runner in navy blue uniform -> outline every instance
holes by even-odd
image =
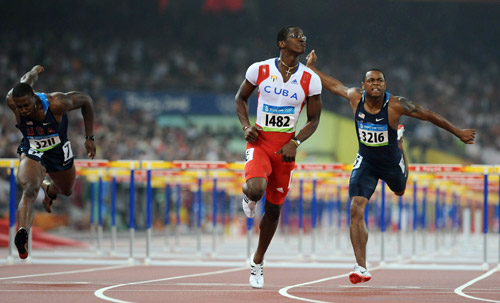
[[[93,101],[89,95],[79,92],[73,92],[35,93],[32,87],[38,79],[38,75],[45,69],[41,66],[36,65],[22,77],[20,82],[8,93],[6,98],[7,104],[14,114],[16,119],[17,127],[23,133],[23,138],[18,148],[20,158],[17,176],[17,181],[22,188],[22,196],[18,206],[17,214],[18,230],[15,238],[15,242],[20,258],[25,259],[28,255],[27,245],[29,232],[33,222],[33,216],[34,202],[41,187],[46,194],[42,204],[47,212],[52,212],[52,203],[59,193],[68,196],[72,194],[76,173],[73,161],[73,154],[70,142],[67,137],[68,118],[66,112],[73,110],[80,109],[84,120],[85,134],[85,147],[89,158],[93,159],[96,152],[93,131]]]
[[[352,169],[349,185],[349,193],[351,200],[350,217],[351,215],[350,236],[357,263],[348,277],[353,284],[370,281],[371,276],[366,267],[366,245],[368,238],[368,233],[364,219],[365,208],[377,185],[379,179],[384,180],[393,192],[400,197],[405,192],[408,175],[408,166],[403,148],[402,133],[404,129],[398,129],[400,119],[403,115],[430,122],[437,126],[446,130],[453,134],[466,144],[474,144],[475,130],[458,128],[442,116],[412,102],[403,97],[392,95],[386,92],[386,80],[382,71],[375,69],[367,71],[361,84],[362,88],[349,88],[345,86],[338,80],[324,74],[314,67],[317,57],[313,49],[307,57],[307,65],[319,75],[323,86],[333,93],[349,100],[353,112],[359,145],[359,150]]]

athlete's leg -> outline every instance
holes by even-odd
[[[282,206],[290,188],[293,171],[296,163],[283,163],[281,159],[281,155],[274,155],[271,159],[273,169],[272,173],[269,177],[265,194],[266,200],[265,207],[265,211],[259,226],[260,227],[259,242],[253,260],[255,264],[261,264],[265,254],[278,226]]]
[[[261,177],[253,177],[255,178],[248,179],[246,183],[244,184],[242,189],[244,194],[251,200],[254,201],[260,201],[260,200],[263,196],[266,190],[267,185],[267,181],[265,178]]]
[[[246,216],[250,218],[254,217],[257,203],[263,196],[267,187],[267,177],[271,174],[272,170],[270,161],[267,151],[260,146],[254,146],[247,142],[247,147],[245,157],[245,177],[246,181],[242,189],[244,196],[242,202],[242,207]]]
[[[366,268],[366,246],[368,239],[368,231],[365,222],[364,218],[365,208],[368,202],[368,198],[361,196],[356,196],[351,199],[350,218],[350,237],[356,260],[358,265]]]
[[[45,175],[45,169],[39,162],[32,159],[23,154],[21,154],[18,170],[17,179],[18,184],[22,187],[22,196],[17,209],[17,220],[19,228],[25,228],[28,233],[32,225],[34,213],[33,211],[35,199],[38,195],[38,193]]]
[[[282,205],[273,204],[266,200],[265,207],[265,212],[262,218],[259,226],[260,228],[259,239],[257,249],[254,256],[254,260],[253,260],[255,264],[261,264],[263,260],[265,254],[278,226],[281,209]]]
[[[407,177],[409,173],[408,167],[408,163],[404,148],[404,141],[403,136],[404,128],[403,126],[402,130],[398,128],[398,146],[402,153],[404,164],[404,169],[405,169],[404,173]],[[404,189],[401,191],[395,192],[396,195],[400,196],[404,195],[405,191],[405,189]]]
[[[73,188],[75,182],[76,174],[76,170],[74,164],[70,169],[62,171],[47,173],[50,177],[50,183],[48,187],[48,195],[52,197],[56,196],[57,194],[61,194],[66,196],[70,196],[72,194]]]

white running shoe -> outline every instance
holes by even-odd
[[[404,126],[403,124],[399,124],[398,126],[397,133],[397,138],[398,142],[403,136],[404,132],[405,128],[404,130]]]
[[[363,267],[356,264],[353,271],[349,273],[349,279],[352,284],[355,284],[369,281],[371,278],[371,274]]]
[[[252,218],[255,216],[256,208],[256,204],[257,202],[250,200],[245,194],[242,201],[242,203],[243,211],[248,218]]]
[[[264,284],[263,271],[263,267],[264,263],[263,260],[261,264],[255,264],[253,260],[254,260],[254,257],[255,253],[253,253],[250,258],[250,274],[249,283],[251,287],[256,288],[263,288]]]

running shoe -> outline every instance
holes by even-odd
[[[349,279],[352,284],[355,284],[369,281],[371,278],[371,274],[363,267],[356,264],[353,271],[349,273]]]
[[[51,213],[52,211],[52,207],[53,199],[54,201],[57,197],[57,194],[55,197],[51,196],[48,194],[50,185],[51,184],[49,180],[45,179],[42,183],[42,189],[44,190],[45,196],[44,200],[43,201],[43,206],[45,210],[47,213]]]
[[[245,194],[242,201],[242,203],[243,211],[248,218],[253,218],[255,215],[256,208],[256,204],[257,202],[250,200]]]
[[[405,128],[404,130],[404,126],[405,125],[401,124],[399,126],[398,124],[397,134],[397,138],[398,142],[403,136],[404,132]]]
[[[251,255],[250,260],[250,274],[249,283],[251,287],[256,288],[263,288],[264,284],[263,272],[263,268],[264,262],[260,264],[255,264],[253,260],[254,260],[254,257],[255,253]]]
[[[26,229],[22,227],[21,227],[16,234],[15,239],[15,244],[18,250],[19,257],[22,259],[26,259],[28,256],[28,233]]]

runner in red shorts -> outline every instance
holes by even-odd
[[[264,283],[263,276],[263,264],[264,256],[277,228],[282,205],[290,187],[297,149],[299,145],[313,134],[319,124],[321,109],[321,81],[318,75],[299,61],[298,57],[306,51],[306,37],[300,27],[289,26],[278,31],[277,44],[280,50],[279,57],[255,63],[248,68],[245,78],[235,97],[236,110],[244,131],[247,143],[246,150],[245,175],[246,182],[243,186],[244,198],[242,202],[244,212],[249,217],[254,217],[256,204],[264,194],[266,198],[264,215],[261,219],[259,241],[257,249],[250,259],[251,268],[250,285],[255,288],[262,288]],[[255,125],[250,124],[248,114],[248,99],[258,87],[257,119]],[[297,135],[295,129],[300,113],[305,106],[307,113],[307,122]]]

